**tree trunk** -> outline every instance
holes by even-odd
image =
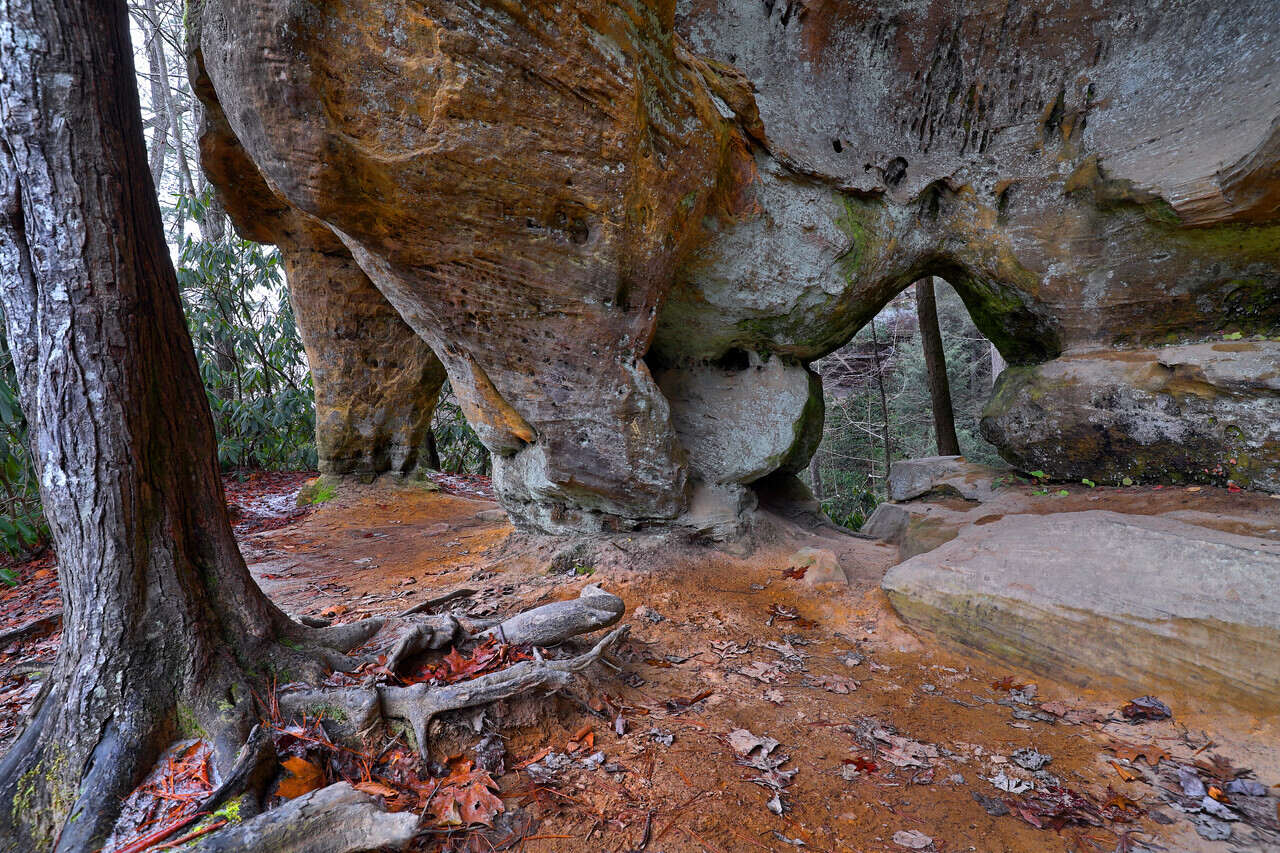
[[[931,396],[938,455],[960,455],[959,441],[955,430],[954,417],[945,357],[937,313],[933,278],[924,278],[915,282],[916,305]]]
[[[263,596],[248,572],[232,536],[216,463],[213,427],[181,308],[146,155],[124,3],[119,0],[0,0],[0,211],[0,293],[58,564],[66,638],[23,734],[0,763],[0,850],[89,851],[101,846],[126,795],[177,731],[194,722],[214,744],[219,766],[227,767],[251,719],[250,670],[262,685],[280,635],[310,637]]]
[[[993,389],[999,376],[1006,367],[1006,362],[999,351],[994,344],[990,344],[990,362],[991,368],[990,372],[991,386]]]
[[[883,367],[880,354],[877,329],[874,317],[871,324],[876,379],[880,402],[883,430],[884,474],[883,485],[886,495],[888,491],[888,481],[892,460],[892,449],[890,431],[890,423],[883,377]]]
[[[434,471],[441,471],[441,462],[438,450],[434,429],[429,425],[426,432],[427,468]]]
[[[172,119],[169,108],[170,100],[167,61],[164,51],[160,17],[154,0],[146,0],[144,14],[139,16],[139,20],[146,23],[142,25],[147,49],[152,113],[154,120],[150,157],[150,170],[154,186],[158,189],[162,181]]]

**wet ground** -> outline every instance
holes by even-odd
[[[338,622],[393,613],[459,587],[475,591],[455,604],[469,615],[506,614],[543,601],[573,597],[585,583],[598,583],[626,599],[632,635],[613,662],[564,695],[505,703],[487,712],[485,725],[503,734],[507,772],[498,778],[507,810],[487,836],[452,840],[478,850],[578,851],[685,850],[972,851],[1275,850],[1278,788],[1264,788],[1264,797],[1217,791],[1233,819],[1231,841],[1207,841],[1197,829],[1177,767],[1218,788],[1247,768],[1237,782],[1280,783],[1280,727],[1188,696],[1161,694],[1173,719],[1132,723],[1119,712],[1134,695],[1059,683],[914,634],[899,621],[878,589],[878,579],[896,558],[894,548],[843,536],[841,559],[854,568],[849,586],[812,585],[788,564],[801,539],[787,527],[763,525],[754,553],[742,557],[709,548],[622,537],[565,560],[561,543],[514,536],[480,482],[445,483],[456,494],[407,485],[343,485],[332,500],[301,513],[289,507],[300,477],[240,497],[229,487],[245,556],[264,589],[290,613],[334,617]],[[1045,506],[1224,514],[1240,496],[1208,488],[1195,491],[1134,489],[1045,498]],[[0,698],[11,726],[31,684],[13,667],[47,659],[56,640],[47,633],[12,644],[0,654]],[[476,745],[472,714],[438,725],[433,748],[439,761]],[[46,575],[24,586],[48,590]],[[12,626],[7,598],[0,628]]]

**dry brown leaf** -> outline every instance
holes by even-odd
[[[399,791],[386,785],[373,780],[356,783],[353,787],[372,796],[380,796],[389,799],[393,799],[399,795]]]
[[[1114,761],[1109,762],[1125,782],[1131,782],[1141,778],[1140,774],[1129,768],[1123,766]]]
[[[477,823],[492,826],[493,817],[505,809],[503,802],[489,790],[493,780],[485,773],[475,772],[476,780],[466,785],[442,787],[432,799],[428,808],[439,824],[447,826],[463,826]]]
[[[286,773],[281,779],[276,792],[280,796],[291,799],[301,796],[324,786],[324,778],[322,770],[311,762],[303,758],[295,756],[289,756],[282,763]]]
[[[1117,758],[1132,762],[1140,758],[1146,761],[1149,766],[1156,768],[1161,761],[1171,759],[1170,754],[1160,747],[1154,744],[1137,745],[1120,742],[1116,742],[1107,748],[1114,752]]]

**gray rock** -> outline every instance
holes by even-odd
[[[980,422],[983,435],[1002,449],[1002,454],[1025,470],[1041,469],[1057,477],[1117,483],[1127,476],[1135,481],[1177,479],[1217,482],[1230,479],[1241,486],[1280,492],[1280,342],[1257,340],[1192,344],[1112,353],[1090,352],[1067,355],[1034,367],[1011,367],[1002,374]]]
[[[848,583],[847,576],[834,552],[830,550],[810,547],[798,549],[790,558],[787,565],[791,568],[805,568],[803,582],[810,587],[833,583],[844,585]]]
[[[692,472],[705,482],[714,484],[749,483],[775,471],[793,472],[804,467],[821,439],[823,416],[822,387],[817,375],[801,364],[784,362],[781,358],[762,358],[754,353],[743,353],[739,363],[718,365],[701,362],[655,372],[655,379],[670,405],[672,426],[689,455]]]
[[[911,515],[908,509],[892,502],[879,504],[860,528],[860,532],[871,537],[895,544],[899,544],[903,535],[906,531]]]
[[[1272,713],[1280,689],[1280,542],[1245,537],[1158,518],[1091,511],[1044,516],[1014,515],[963,530],[955,540],[892,568],[882,582],[896,610],[910,622],[1032,670],[1079,683],[1096,683],[1100,672],[1121,685],[1148,690],[1159,684],[1193,684],[1204,698],[1219,698],[1246,709]]]
[[[924,495],[931,491],[938,481],[955,473],[967,463],[963,456],[936,456],[894,462],[890,468],[888,487],[889,498],[894,501],[904,501]]]

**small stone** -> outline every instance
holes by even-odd
[[[907,831],[896,831],[892,839],[896,845],[909,849],[916,850],[922,850],[931,846],[933,842],[932,838],[917,830],[911,830]]]
[[[836,584],[847,585],[848,579],[835,554],[831,550],[806,547],[795,552],[788,561],[789,568],[804,569],[803,582],[811,587],[827,584]]]

